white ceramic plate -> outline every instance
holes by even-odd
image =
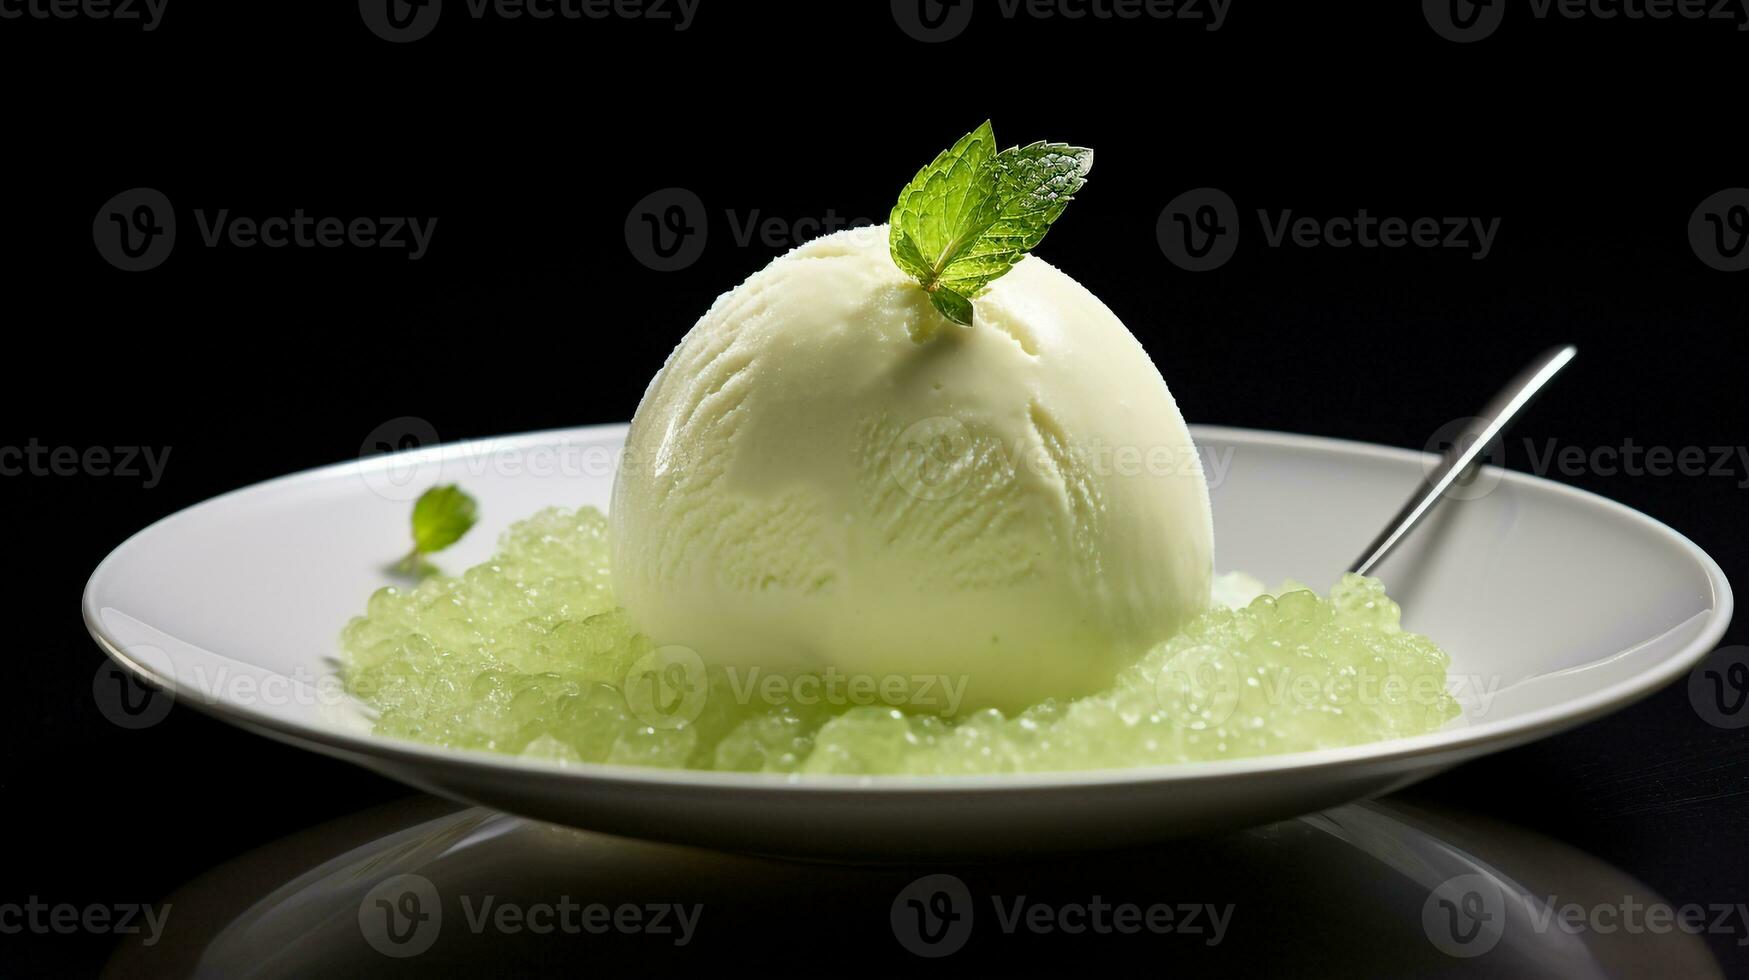
[[[1732,593],[1717,564],[1680,534],[1622,505],[1538,478],[1490,469],[1380,568],[1410,627],[1433,637],[1453,655],[1451,675],[1466,717],[1430,735],[1351,747],[1225,762],[1037,775],[974,777],[789,777],[586,765],[566,767],[486,753],[456,751],[373,736],[365,708],[337,692],[338,631],[388,579],[383,565],[403,550],[410,497],[436,482],[460,482],[482,502],[482,524],[443,559],[455,570],[485,559],[506,525],[548,504],[607,506],[623,424],[540,433],[385,455],[286,477],[216,498],[159,522],[126,542],[98,566],[82,606],[91,633],[113,659],[174,699],[256,732],[348,760],[433,793],[591,830],[737,850],[867,860],[1124,846],[1181,834],[1249,825],[1391,791],[1467,759],[1539,738],[1621,707],[1682,675],[1716,643],[1730,619]],[[1432,458],[1421,453],[1294,435],[1200,426],[1195,433],[1210,465],[1219,563],[1274,582],[1288,576],[1326,586],[1414,488]]]

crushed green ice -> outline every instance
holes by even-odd
[[[758,685],[642,636],[617,607],[610,588],[606,520],[597,510],[553,508],[511,526],[492,559],[457,576],[432,576],[411,589],[383,588],[343,631],[346,690],[375,710],[378,734],[567,763],[590,762],[799,774],[969,774],[1082,769],[1238,758],[1354,744],[1433,731],[1461,713],[1446,688],[1447,655],[1428,639],[1399,628],[1399,609],[1376,579],[1347,575],[1324,597],[1292,585],[1233,609],[1217,605],[1140,658],[1101,693],[1072,700],[1048,700],[1011,716],[989,709],[946,718],[940,709],[919,710],[897,691],[897,705],[841,685]],[[841,697],[800,696],[835,689]]]

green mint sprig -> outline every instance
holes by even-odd
[[[968,327],[973,322],[972,298],[1034,249],[1086,181],[1093,159],[1093,150],[1064,144],[1042,142],[998,152],[991,124],[987,121],[923,168],[903,190],[889,217],[890,252],[896,264],[925,288],[935,308],[951,321]]]
[[[478,521],[477,501],[454,484],[434,487],[421,495],[415,503],[411,521],[414,546],[398,566],[405,573],[416,573],[423,565],[425,556],[445,549],[459,541]]]

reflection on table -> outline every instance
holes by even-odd
[[[716,970],[800,973],[911,969],[936,961],[947,967],[1127,964],[1204,975],[1720,976],[1703,939],[1680,926],[1679,913],[1643,885],[1590,855],[1515,827],[1395,800],[1358,804],[1237,834],[1134,851],[971,865],[852,866],[802,863],[642,842],[549,825],[421,796],[312,829],[223,865],[168,897],[171,917],[157,946],[128,943],[110,960],[111,975],[260,977],[539,974],[694,965]]]

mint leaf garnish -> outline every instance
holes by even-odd
[[[926,289],[935,308],[951,321],[968,327],[972,321],[972,298],[1034,249],[1084,184],[1094,156],[1089,149],[1058,143],[1038,143],[996,152],[992,125],[987,121],[921,170],[903,190],[890,215],[890,249],[894,262]]]
[[[460,540],[477,522],[477,501],[455,485],[433,487],[421,495],[415,504],[412,516],[413,549],[401,563],[402,570],[411,572],[419,567],[424,556],[443,550]]]

